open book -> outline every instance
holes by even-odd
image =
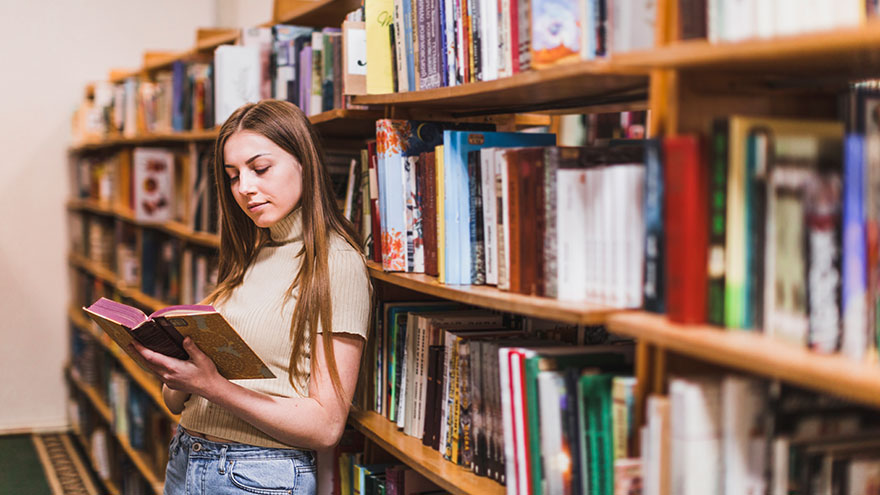
[[[148,369],[142,357],[129,347],[133,339],[153,351],[175,358],[185,360],[190,358],[183,348],[183,339],[189,336],[198,347],[212,359],[221,375],[228,379],[276,378],[273,373],[222,316],[210,305],[186,305],[170,306],[157,311],[148,316],[139,309],[103,298],[84,309],[119,346],[141,365]]]

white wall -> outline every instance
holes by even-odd
[[[105,79],[111,68],[138,68],[144,50],[186,50],[194,45],[196,27],[253,25],[270,20],[272,0],[240,0],[249,6],[240,8],[234,0],[71,0],[59,2],[30,2],[0,0],[0,173],[0,321],[0,432],[22,429],[53,429],[66,425],[66,389],[62,371],[68,355],[68,333],[66,311],[70,299],[66,258],[67,244],[65,201],[68,195],[66,151],[70,138],[70,119],[88,81]]]

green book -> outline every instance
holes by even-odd
[[[536,495],[543,495],[543,468],[541,447],[538,384],[538,375],[540,371],[593,368],[616,372],[631,372],[632,368],[633,348],[628,345],[601,345],[603,346],[579,347],[568,346],[526,350],[524,362],[525,380],[525,392],[527,400],[526,422],[527,426],[527,447],[530,453],[531,463],[530,462],[532,493]]]
[[[586,374],[581,376],[578,383],[578,401],[583,429],[581,436],[581,471],[584,482],[584,492],[593,495],[613,495],[614,488],[613,469],[613,461],[612,386],[614,375],[606,374]]]

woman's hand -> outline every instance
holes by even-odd
[[[152,370],[168,388],[179,391],[202,396],[207,398],[208,392],[216,388],[217,381],[226,380],[220,375],[211,359],[198,348],[190,338],[186,337],[183,342],[184,350],[189,354],[190,359],[185,361],[177,359],[152,351],[133,341],[132,346],[144,359]]]

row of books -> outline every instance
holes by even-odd
[[[125,371],[120,368],[116,358],[91,336],[73,328],[71,338],[71,372],[74,377],[95,388],[111,412],[112,420],[108,430],[117,437],[125,439],[131,447],[146,454],[154,472],[162,472],[167,462],[168,451],[167,446],[173,432],[171,422],[157,406],[149,395],[135,383]]]
[[[75,430],[79,435],[91,462],[91,466],[98,477],[118,488],[119,493],[127,495],[148,495],[154,493],[153,489],[131,460],[126,455],[119,442],[114,439],[106,424],[100,420],[98,414],[88,400],[82,397],[69,399],[68,406],[68,412]]]
[[[429,89],[497,79],[534,68],[538,69],[570,61],[593,59],[615,53],[652,48],[656,13],[656,1],[625,2],[616,0],[370,0],[364,3],[367,55],[366,90],[369,95]]]
[[[673,320],[690,323],[707,322],[732,328],[760,330],[777,338],[824,353],[839,352],[856,359],[875,354],[879,334],[875,319],[879,300],[877,251],[877,166],[880,147],[880,133],[845,133],[844,122],[732,116],[714,122],[709,153],[704,153],[704,142],[694,135],[651,142],[665,167],[664,174],[652,173],[652,162],[648,163],[648,188],[668,192],[663,200],[649,192],[646,204],[665,202],[665,218],[658,216],[647,221],[647,239],[665,242],[666,311]],[[648,255],[646,274],[659,270],[662,256]],[[661,299],[646,296],[646,307],[658,311]],[[687,194],[673,193],[683,187]]]
[[[468,125],[383,119],[377,122],[377,141],[361,156],[359,196],[353,195],[351,217],[372,240],[372,256],[385,270],[435,274],[442,284],[489,284],[513,292],[578,301],[590,301],[617,307],[641,307],[642,283],[645,175],[644,150],[638,140],[602,147],[552,147],[556,137],[551,134],[460,130]],[[353,166],[351,179],[358,179]],[[369,209],[364,201],[370,195]]]
[[[878,12],[876,0],[811,0],[809,5],[790,0],[769,1],[751,0],[678,0],[680,39],[707,38],[712,42],[730,42],[756,38],[769,38],[818,31],[859,26]]]
[[[649,396],[646,408],[646,425],[641,429],[642,493],[648,495],[671,493],[682,495],[717,493],[740,495],[759,493],[782,495],[797,493],[831,494],[835,493],[862,494],[876,493],[880,479],[880,437],[877,419],[872,412],[832,398],[736,375],[714,376],[703,375],[699,377],[676,377],[670,380],[668,396]]]
[[[277,25],[272,27],[252,27],[241,30],[240,44],[218,46],[210,60],[175,61],[169,70],[158,70],[151,76],[130,76],[120,83],[98,82],[80,109],[73,129],[79,140],[94,139],[115,135],[131,137],[146,134],[206,130],[222,124],[235,109],[245,103],[271,98],[290,101],[297,105],[309,116],[336,108],[352,107],[344,94],[342,35],[340,27],[320,29],[305,26]],[[349,88],[349,92],[364,92],[355,88]]]
[[[403,433],[421,439],[423,444],[441,452],[447,460],[505,484],[512,493],[561,493],[563,485],[574,483],[597,487],[613,482],[615,460],[635,457],[634,380],[632,374],[633,349],[631,343],[612,338],[602,327],[561,326],[551,322],[515,318],[483,310],[471,310],[452,303],[384,303],[377,315],[377,331],[372,348],[377,365],[372,371],[372,393],[366,406],[394,422]]]

